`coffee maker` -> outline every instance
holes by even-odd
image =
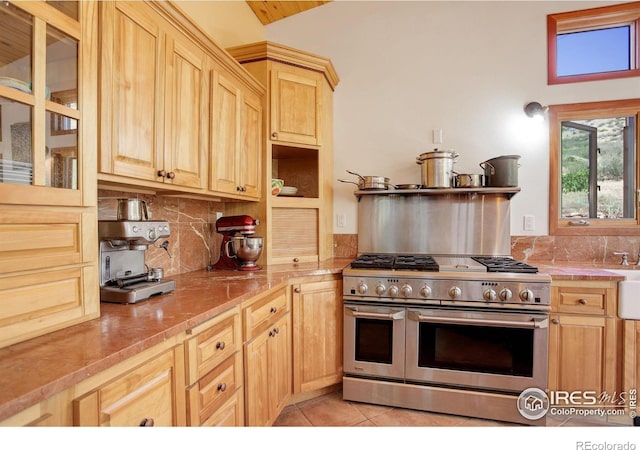
[[[98,228],[100,259],[100,298],[101,302],[122,303],[135,303],[153,296],[168,293],[175,290],[175,280],[163,280],[163,268],[148,268],[145,262],[145,254],[149,245],[154,245],[157,240],[171,236],[169,223],[165,221],[127,220],[98,221]],[[159,246],[168,252],[168,241]]]
[[[216,231],[224,236],[220,248],[220,256],[217,262],[208,268],[219,269],[249,271],[262,269],[256,262],[261,254],[263,242],[262,237],[253,237],[256,227],[260,222],[247,215],[239,215],[235,216],[223,216],[216,221]]]

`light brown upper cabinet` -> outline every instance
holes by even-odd
[[[245,87],[242,83],[219,68],[215,67],[211,70],[211,141],[209,189],[214,192],[230,194],[259,199],[261,194],[262,144],[262,99]]]
[[[270,109],[271,141],[316,145],[321,145],[322,141],[321,125],[322,99],[322,75],[314,72],[305,71],[297,68],[285,65],[277,65],[271,72],[271,96]]]
[[[0,348],[98,317],[100,313],[97,268],[96,158],[97,138],[96,134],[98,61],[97,2],[65,2],[64,9],[72,12],[71,16],[44,1],[0,3],[0,28],[2,32],[0,51],[0,315]]]
[[[101,108],[102,131],[99,170],[99,178],[108,181],[127,181],[110,175],[130,178],[132,183],[153,182],[149,186],[159,183],[197,189],[204,188],[205,148],[204,119],[207,103],[207,92],[204,52],[148,5],[141,2],[101,2],[102,35]]]
[[[270,185],[265,186],[264,200],[247,209],[244,205],[228,205],[227,213],[249,214],[261,221],[259,232],[266,237],[260,264],[312,262],[333,257],[333,93],[339,80],[331,61],[326,58],[271,42],[258,42],[228,49],[229,53],[241,63],[246,70],[267,87],[267,95],[263,103],[265,129],[263,178],[268,184],[272,178],[282,179],[289,190],[276,196],[271,194]]]

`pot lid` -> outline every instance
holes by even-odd
[[[448,151],[435,149],[432,151],[423,153],[417,158],[420,160],[436,158],[456,158],[459,154],[454,151]]]
[[[492,158],[486,161],[494,161],[502,159],[519,159],[522,157],[519,155],[502,155],[504,156],[500,156]]]

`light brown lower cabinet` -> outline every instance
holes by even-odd
[[[184,358],[183,347],[179,341],[176,345],[157,354],[152,354],[162,347],[152,348],[82,383],[76,389],[81,389],[85,386],[98,383],[98,386],[75,398],[72,403],[73,409],[73,424],[77,426],[185,426],[184,383]],[[111,374],[119,372],[116,376],[108,378]]]
[[[239,306],[234,308],[188,331],[189,338],[185,341],[185,352],[187,387],[187,425],[192,426],[240,426],[244,425],[242,334]]]
[[[621,385],[621,359],[619,355],[620,341],[620,321],[617,317],[617,283],[608,281],[582,281],[553,281],[551,295],[552,311],[550,315],[549,336],[549,389],[553,391],[594,391],[599,394],[605,392],[610,394],[619,393]]]
[[[245,375],[245,422],[247,426],[270,426],[288,402],[291,396],[291,326],[290,299],[285,286],[251,300],[243,309],[245,341],[244,349]]]
[[[627,394],[629,401],[629,412],[636,411],[635,422],[640,424],[640,420],[637,416],[640,411],[638,404],[638,391],[640,388],[640,321],[628,320],[623,321],[624,336],[623,359],[623,391]]]
[[[66,390],[27,408],[19,413],[0,422],[0,427],[53,427],[72,426],[72,421],[69,405],[69,398],[70,392]]]
[[[340,276],[313,277],[291,280],[293,321],[293,394],[299,394],[314,391],[334,385],[342,381],[343,369],[343,325],[342,280]]]

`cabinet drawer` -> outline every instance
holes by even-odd
[[[595,289],[573,288],[564,287],[558,289],[557,306],[557,311],[565,313],[589,314],[598,315],[605,315],[606,303],[606,289]]]
[[[242,344],[241,322],[239,312],[239,307],[236,307],[193,329],[192,333],[197,334],[186,342],[187,373],[187,384],[191,385],[219,364],[241,348]]]
[[[81,243],[83,214],[78,212],[65,212],[42,209],[24,209],[18,208],[11,211],[0,209],[0,274],[26,270],[47,268],[78,263],[82,262]]]
[[[290,310],[290,301],[286,294],[286,289],[283,288],[267,294],[262,298],[244,307],[243,311],[245,340],[248,341],[268,328],[273,322],[277,320]]]
[[[244,425],[244,398],[242,389],[238,389],[230,399],[210,416],[209,418],[202,422],[201,426],[230,426],[239,427]]]
[[[197,425],[203,423],[213,415],[227,400],[231,398],[242,384],[242,357],[241,352],[237,352],[236,354],[229,358],[201,379],[192,387],[188,389],[189,405],[189,415],[190,425]]]

